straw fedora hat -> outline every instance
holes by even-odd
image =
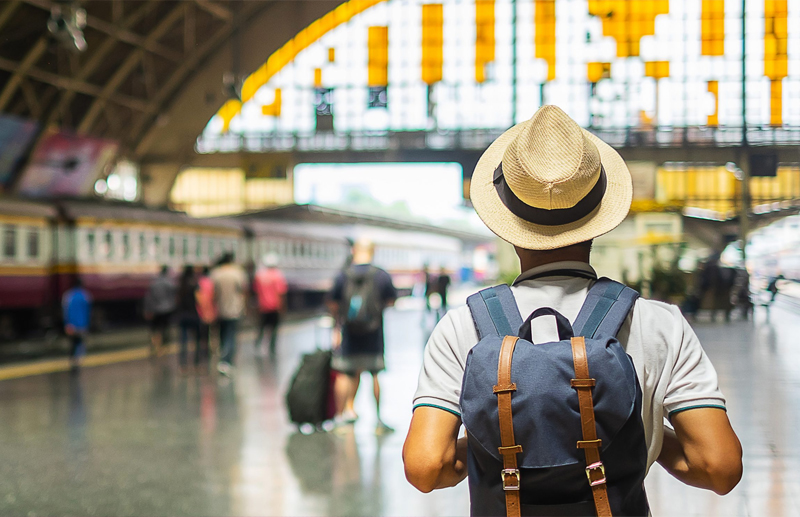
[[[623,221],[628,213],[632,198],[632,182],[629,170],[621,157],[612,147],[582,128],[557,106],[545,105],[538,110],[530,120],[517,124],[498,137],[482,155],[472,176],[470,194],[473,205],[480,218],[499,237],[518,247],[534,250],[546,250],[560,248],[590,240],[611,231]]]

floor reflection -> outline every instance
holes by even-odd
[[[361,418],[353,427],[332,433],[299,434],[287,420],[283,395],[301,355],[326,344],[316,322],[295,323],[282,328],[275,362],[253,350],[252,337],[244,333],[236,373],[231,380],[214,374],[179,376],[175,357],[85,369],[75,376],[65,373],[0,382],[0,515],[466,515],[470,511],[466,485],[425,495],[416,491],[404,479],[401,452],[423,350],[421,345],[431,324],[418,308],[391,311],[387,318],[387,371],[381,374],[383,416],[398,432],[384,436],[375,436],[375,411],[370,388],[361,390],[355,404]],[[776,305],[769,320],[758,310],[755,322],[699,323],[695,328],[718,370],[721,386],[729,401],[729,415],[745,447],[745,474],[740,486],[725,498],[683,485],[655,466],[646,482],[654,515],[702,516],[711,515],[800,515],[800,480],[792,468],[800,462],[800,447],[794,437],[800,421],[800,348],[795,337],[800,334],[800,317]]]

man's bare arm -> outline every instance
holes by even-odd
[[[686,484],[711,490],[721,495],[727,494],[737,485],[742,475],[742,448],[724,410],[716,408],[699,408],[679,412],[670,418],[675,430],[664,428],[664,440],[658,462],[675,477]]]
[[[421,491],[426,493],[435,489],[455,486],[467,476],[466,458],[467,454],[467,437],[458,438],[458,432],[461,425],[461,419],[453,413],[433,407],[421,406],[414,411],[409,432],[404,445],[403,454],[406,477],[411,484]]]

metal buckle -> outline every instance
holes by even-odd
[[[501,472],[501,477],[503,485],[503,489],[506,491],[520,491],[520,473],[519,469],[503,469]],[[515,476],[517,483],[516,485],[508,485],[507,482],[508,476],[513,476],[511,475]]]
[[[604,467],[603,462],[599,461],[586,467],[585,471],[586,471],[587,478],[591,487],[606,483],[606,480]],[[599,469],[603,478],[593,481],[591,477],[591,471]]]

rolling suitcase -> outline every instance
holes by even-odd
[[[286,400],[290,420],[298,425],[309,424],[318,426],[331,417],[330,412],[330,400],[332,388],[331,362],[332,352],[328,350],[319,350],[304,355],[287,391]]]

